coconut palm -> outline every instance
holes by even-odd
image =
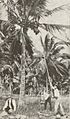
[[[65,63],[63,63],[67,61],[66,60],[70,59],[70,55],[69,55],[66,53],[61,53],[61,51],[65,49],[65,45],[66,45],[64,41],[61,41],[55,42],[55,38],[54,37],[50,38],[48,37],[50,36],[46,35],[44,44],[41,37],[41,43],[43,47],[44,51],[43,54],[39,51],[36,52],[37,54],[35,57],[38,59],[34,61],[30,66],[34,67],[34,66],[36,67],[38,71],[37,78],[39,83],[41,83],[45,85],[46,82],[46,87],[48,91],[48,84],[51,80],[53,83],[58,83],[58,85],[61,81],[62,83],[62,78],[66,76],[68,77],[69,76],[68,69]],[[39,78],[38,75],[39,77],[39,72],[40,74],[40,80]]]
[[[64,58],[61,58],[65,55],[63,54],[61,54],[61,50],[65,48],[64,45],[64,43],[63,42],[59,42],[55,43],[54,42],[53,38],[49,39],[48,40],[48,36],[46,36],[45,41],[45,45],[44,49],[46,53],[45,57],[46,61],[47,75],[49,77],[47,77],[50,82],[50,77],[53,77],[54,74],[56,78],[58,81],[58,74],[60,77],[59,78],[65,75],[68,75],[68,70],[66,66],[66,65],[59,61],[61,60],[59,59],[64,60]]]
[[[53,80],[53,82],[61,82],[62,77],[64,76],[68,76],[69,74],[68,75],[68,70],[65,64],[66,63],[62,63],[64,62],[68,59],[70,58],[68,54],[67,53],[63,53],[62,55],[61,51],[65,49],[65,45],[67,45],[62,41],[55,42],[55,41],[54,37],[50,38],[48,37],[50,36],[46,35],[44,44],[41,37],[41,43],[43,47],[44,51],[42,55],[42,53],[37,53],[40,55],[36,56],[38,58],[39,56],[40,59],[38,63],[37,64],[37,60],[34,64],[31,65],[34,65],[40,68],[38,70],[40,69],[41,71],[42,76],[43,74],[42,80],[45,74],[46,77],[46,87],[48,88],[47,84],[51,81],[52,78]],[[44,83],[44,80],[43,81]]]
[[[31,28],[37,35],[39,32],[38,27],[41,27],[47,29],[46,30],[48,29],[50,32],[52,27],[53,29],[55,28],[59,30],[60,29],[62,29],[62,27],[67,27],[65,26],[53,25],[49,24],[49,27],[48,24],[44,24],[39,24],[39,20],[42,15],[45,15],[47,18],[49,14],[50,15],[55,12],[66,8],[65,6],[62,6],[50,11],[51,10],[46,9],[45,4],[46,6],[46,0],[23,0],[25,1],[21,0],[17,0],[17,3],[16,0],[15,1],[15,3],[13,0],[9,0],[8,3],[9,4],[7,4],[2,0],[1,1],[5,6],[7,6],[9,15],[9,22],[15,26],[15,24],[19,25],[20,29],[20,33],[19,37],[20,35],[19,39],[22,43],[22,51],[23,51],[21,59],[21,82],[20,97],[20,102],[22,102],[21,100],[23,97],[25,86],[25,62],[26,64],[25,59],[25,46],[26,48],[25,44],[27,45],[26,38],[27,39],[28,39],[27,41],[29,41],[29,37],[28,38],[27,32],[28,28]],[[28,52],[30,48],[28,47],[30,46],[27,46],[28,50]],[[44,27],[42,27],[44,26],[43,25],[48,27],[46,28]],[[32,53],[31,50],[30,52]]]
[[[38,27],[37,23],[33,22],[35,23],[32,22],[31,24],[31,19],[29,22],[30,17],[34,16],[33,17],[34,20],[33,21],[38,17],[40,16],[37,14],[42,14],[41,13],[43,9],[45,4],[45,0],[44,1],[40,0],[42,1],[34,1],[36,0],[32,1],[34,0],[30,1],[25,1],[21,0],[21,2],[18,0],[17,5],[13,3],[15,2],[11,1],[8,1],[8,4],[5,4],[4,1],[2,1],[4,4],[5,5],[8,7],[9,17],[9,19],[10,23],[14,24],[18,24],[20,26],[20,30],[19,39],[22,43],[22,52],[23,50],[21,61],[21,69],[20,67],[21,73],[21,84],[20,95],[20,99],[19,97],[20,101],[19,100],[20,104],[22,102],[21,100],[23,97],[25,89],[25,62],[26,64],[25,59],[25,48],[27,48],[31,55],[31,53],[33,53],[31,49],[30,51],[31,47],[31,44],[30,43],[31,43],[27,34],[28,27],[31,27],[34,31],[36,34],[38,31]],[[10,49],[13,49],[13,44],[15,43],[12,43],[12,48]],[[15,42],[14,40],[13,42]],[[30,44],[30,46],[28,45]],[[38,13],[37,12],[38,10]],[[5,29],[4,30],[5,32]]]

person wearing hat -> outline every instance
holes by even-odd
[[[63,117],[64,114],[64,112],[60,99],[61,101],[61,97],[59,91],[56,84],[55,86],[54,84],[54,87],[50,81],[51,90],[52,89],[54,93],[55,103],[55,115],[59,114],[60,113]]]
[[[16,110],[16,103],[15,99],[12,98],[10,94],[7,99],[3,108],[3,111],[0,115],[0,117],[2,117],[6,115],[10,115],[14,113]]]

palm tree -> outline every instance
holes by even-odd
[[[41,70],[41,74],[39,75],[43,75],[39,78],[43,77],[42,78],[42,79],[43,84],[45,80],[44,80],[46,77],[46,86],[48,92],[48,84],[51,80],[54,84],[55,81],[55,83],[59,83],[62,82],[62,78],[64,75],[64,77],[69,75],[67,66],[66,65],[64,62],[68,62],[66,60],[70,59],[70,55],[69,55],[66,53],[61,53],[61,51],[65,49],[65,47],[69,44],[67,44],[63,41],[59,41],[59,39],[56,43],[55,40],[55,38],[54,37],[50,38],[49,35],[46,35],[44,44],[41,37],[40,36],[41,43],[44,50],[44,51],[43,53],[39,51],[36,51],[36,55],[35,56],[37,60],[33,60],[35,61],[29,66],[36,67],[37,67],[39,73]],[[41,78],[39,81],[40,84],[41,80]],[[39,74],[38,72],[37,77]]]
[[[8,4],[5,4],[4,1],[2,1],[4,4],[5,5],[8,7],[9,15],[9,19],[10,23],[14,24],[18,24],[20,27],[20,32],[19,39],[22,43],[22,49],[23,51],[21,61],[21,69],[20,67],[21,73],[21,82],[20,95],[19,99],[20,101],[18,102],[22,103],[22,99],[24,94],[25,88],[25,48],[27,48],[30,54],[33,53],[31,49],[30,51],[31,45],[29,46],[28,47],[27,42],[30,44],[32,42],[29,42],[29,38],[27,34],[28,27],[31,27],[34,31],[36,34],[38,31],[38,25],[35,21],[34,23],[32,22],[36,20],[36,18],[41,14],[43,9],[44,9],[45,1],[46,0],[34,1],[36,0],[32,1],[34,0],[28,1],[18,0],[17,5],[17,7],[15,3],[14,5],[14,2],[10,0],[9,2],[8,0]],[[35,19],[33,20],[32,21],[31,23],[30,17],[34,17],[32,19]],[[37,12],[38,10],[38,14]],[[14,21],[13,19],[14,17]]]
[[[54,38],[49,38],[48,34],[47,36],[46,34],[45,41],[43,44],[42,39],[41,37],[41,43],[43,47],[44,51],[45,52],[41,55],[42,59],[40,62],[41,64],[44,68],[44,72],[46,72],[46,87],[48,92],[48,82],[52,81],[51,80],[52,78],[54,83],[55,80],[56,82],[61,81],[59,80],[63,77],[61,76],[66,76],[67,75],[68,77],[69,73],[68,75],[68,70],[66,66],[62,61],[64,60],[64,56],[65,58],[65,60],[70,58],[70,57],[65,57],[65,54],[61,54],[61,49],[62,51],[65,47],[65,43],[62,41],[58,42],[60,41],[56,42],[55,43]],[[67,54],[66,52],[66,56],[70,56]],[[55,79],[53,79],[53,75],[54,77],[55,75]]]
[[[48,27],[46,30],[49,29],[47,30],[51,31],[50,27],[51,29],[51,26],[54,30],[54,27],[59,30],[60,29],[63,27],[67,27],[65,26],[57,25],[53,25],[49,24],[49,27],[48,26],[48,24],[39,24],[39,20],[42,15],[45,15],[47,17],[53,13],[60,10],[64,9],[65,7],[62,6],[53,10],[49,11],[51,10],[46,9],[45,4],[46,6],[46,0],[26,0],[22,1],[24,0],[19,0],[15,3],[13,0],[9,0],[7,5],[6,2],[5,4],[3,0],[2,0],[1,2],[5,5],[7,6],[9,15],[9,22],[15,26],[15,24],[19,25],[20,27],[20,38],[19,38],[22,43],[22,47],[23,51],[21,61],[21,75],[22,73],[21,78],[21,80],[22,84],[21,82],[20,96],[20,100],[22,100],[23,94],[24,94],[25,82],[25,46],[26,48],[25,44],[27,44],[26,40],[27,39],[28,39],[27,41],[29,41],[29,37],[28,38],[27,32],[28,28],[31,28],[37,35],[39,32],[38,27],[41,26],[39,27],[46,28],[44,27],[43,26],[43,25]],[[32,52],[30,50],[29,51],[31,52],[30,55]],[[21,102],[23,101],[19,101]],[[27,47],[28,49],[28,46]]]

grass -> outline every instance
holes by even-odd
[[[39,112],[49,113],[49,110],[44,111],[44,105],[42,105],[44,104],[40,105],[40,97],[30,97],[26,96],[24,100],[25,100],[25,107],[21,106],[17,111],[16,113],[23,114],[23,115],[27,115],[29,118],[27,119],[39,119],[38,115],[38,111]],[[63,106],[65,113],[69,113],[69,112],[70,98],[68,96],[64,96],[61,98],[61,102]],[[2,109],[5,103],[5,98],[0,98],[0,112],[2,112]],[[55,101],[53,98],[52,102],[52,106],[53,108],[52,113],[54,113],[54,105]],[[46,119],[48,119],[44,117],[41,118],[44,119],[42,118]],[[51,117],[48,118],[49,119],[51,119]],[[17,98],[16,101],[18,102]],[[48,107],[49,109],[49,104]]]
[[[40,101],[40,97],[30,97],[26,96],[25,98],[25,102],[26,106],[25,108],[23,107],[22,107],[19,109],[19,113],[22,114],[26,115],[30,118],[28,119],[34,119],[35,116],[35,119],[39,119],[38,114],[38,112],[49,113],[50,113],[49,109],[48,108],[45,112],[44,107],[43,103],[41,106]],[[68,96],[62,96],[61,98],[61,102],[63,107],[66,114],[69,113],[69,109],[70,99]],[[52,109],[52,114],[54,114],[54,107],[55,101],[53,98],[52,102],[52,106],[53,110]],[[43,117],[40,118],[43,119],[43,118],[46,119],[52,119],[52,117],[49,117],[47,118],[43,116]],[[49,105],[46,107],[49,108]]]

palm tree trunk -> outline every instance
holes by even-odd
[[[20,67],[21,73],[21,78],[20,91],[19,99],[18,106],[23,106],[24,105],[24,101],[25,87],[25,38],[23,32],[23,27],[22,30],[21,35],[22,45],[23,51],[21,61],[21,69]]]
[[[10,82],[9,91],[10,94],[12,94],[12,82]]]
[[[48,79],[46,75],[46,90],[48,93]]]
[[[48,82],[50,82],[50,78],[48,69],[47,62],[46,63],[46,75],[47,73],[46,80],[46,89],[48,93]]]
[[[69,87],[69,101],[70,99],[70,85]],[[69,102],[69,114],[70,112],[70,100]]]
[[[25,38],[24,33],[23,29],[24,31],[23,25],[22,25],[21,32],[21,38],[23,51],[22,55],[21,64],[21,80],[20,91],[19,102],[18,106],[24,106],[24,102],[25,88],[25,63],[26,65],[25,56]],[[22,5],[24,9],[24,19],[26,19],[26,15],[25,10],[26,12],[25,4],[25,0],[24,1],[22,0]],[[22,20],[22,22],[23,24],[24,20]]]
[[[0,91],[0,97],[2,94],[2,84],[1,80],[2,80],[0,75],[0,88],[1,86]]]

